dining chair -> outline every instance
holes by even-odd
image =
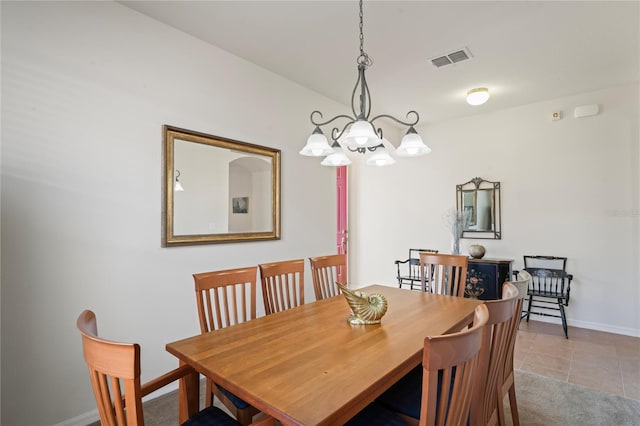
[[[422,252],[438,253],[438,250],[432,249],[425,249],[409,248],[409,257],[405,260],[395,260],[395,264],[397,269],[397,279],[399,288],[407,284],[412,291],[416,285],[417,286],[421,284],[420,264],[420,257],[419,253]]]
[[[346,267],[346,254],[336,254],[333,255],[314,257],[309,258],[311,267],[311,272],[316,300],[320,300],[340,294],[340,290],[335,284],[338,278],[339,272],[343,272]]]
[[[530,286],[528,290],[528,307],[525,315],[528,323],[531,314],[560,318],[562,325],[565,337],[568,338],[568,328],[566,319],[565,308],[569,304],[571,285],[573,275],[566,272],[567,257],[545,256],[532,256],[524,255],[524,269],[530,274],[532,278]],[[548,310],[555,310],[559,311],[559,315],[551,313]],[[538,308],[543,310],[533,310],[531,308]]]
[[[485,304],[476,307],[474,320],[472,326],[459,332],[445,335],[426,337],[423,355],[423,402],[421,406],[420,425],[444,424],[461,425],[465,423],[468,417],[471,405],[473,382],[478,366],[478,358],[481,348],[483,334],[489,319],[489,312]]]
[[[445,335],[426,337],[422,365],[414,369],[393,385],[376,400],[381,405],[405,419],[407,423],[414,424],[418,421],[420,425],[466,425],[471,406],[473,383],[479,367],[478,359],[483,339],[483,332],[489,319],[489,312],[486,304],[476,306],[472,327],[466,327],[458,332]]]
[[[513,316],[509,324],[509,334],[507,346],[507,354],[497,390],[498,390],[497,400],[498,404],[498,419],[501,426],[506,425],[504,403],[504,399],[508,394],[511,412],[513,426],[519,426],[519,416],[515,391],[514,370],[514,352],[518,329],[521,320],[523,301],[526,296],[531,280],[531,275],[525,270],[517,272],[517,280],[510,281],[519,291],[516,299]]]
[[[438,253],[420,252],[420,273],[422,290],[433,293],[464,297],[468,263],[468,257],[463,255],[444,254]]]
[[[76,326],[81,334],[84,358],[88,366],[90,378],[99,414],[101,424],[105,426],[144,426],[145,422],[142,401],[143,397],[176,381],[189,377],[193,380],[198,380],[198,374],[189,365],[183,365],[164,374],[146,383],[141,384],[141,347],[135,343],[125,343],[98,338],[96,315],[91,310],[84,310],[77,318]],[[218,407],[210,406],[188,419],[183,426],[231,426],[240,424]],[[252,424],[256,426],[275,425],[272,417],[266,417]]]
[[[496,390],[502,385],[502,376],[507,355],[511,329],[511,322],[514,316],[515,306],[518,294],[517,288],[509,282],[504,282],[502,289],[502,299],[484,301],[489,313],[488,322],[483,332],[482,341],[478,362],[478,367],[474,381],[473,396],[470,413],[470,426],[498,425],[499,421],[499,409]]]
[[[265,311],[267,315],[305,304],[304,295],[304,259],[290,260],[270,263],[258,264],[260,273]]]
[[[196,300],[200,325],[201,333],[206,333],[256,318],[257,267],[246,267],[193,274],[195,284]],[[224,388],[206,379],[205,406],[213,405],[213,394],[225,405],[241,424],[248,425],[252,420],[253,416],[259,413],[257,409]]]

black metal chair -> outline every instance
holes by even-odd
[[[523,317],[526,317],[528,322],[531,314],[554,317],[561,319],[565,337],[568,338],[568,330],[564,306],[568,306],[570,297],[570,287],[573,275],[566,272],[567,257],[543,256],[528,256],[524,255],[524,268],[531,276],[531,283],[527,292],[528,298],[528,305],[527,310]],[[547,310],[555,310],[559,311],[559,315],[547,312]],[[535,311],[531,308],[538,308],[546,311]]]
[[[417,285],[417,289],[421,289],[420,260],[420,252],[438,253],[438,250],[430,249],[409,249],[409,258],[405,260],[396,260],[395,262],[397,269],[397,279],[400,289],[404,285],[409,285],[410,289],[414,290],[414,284]]]

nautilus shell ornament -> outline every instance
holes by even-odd
[[[346,320],[352,325],[367,324],[377,324],[381,322],[381,319],[387,311],[387,300],[383,295],[374,293],[369,295],[363,292],[349,289],[341,283],[335,282],[341,290],[351,309],[352,313]]]

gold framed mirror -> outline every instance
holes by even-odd
[[[469,181],[460,185],[456,185],[457,196],[456,201],[457,213],[462,216],[463,228],[462,238],[481,239],[501,239],[501,205],[500,182],[492,182],[476,177]]]
[[[162,246],[269,240],[280,239],[280,150],[165,125],[163,129],[163,223]]]

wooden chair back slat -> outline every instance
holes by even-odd
[[[78,317],[76,324],[82,338],[83,354],[89,370],[89,375],[97,406],[101,425],[106,426],[145,426],[142,398],[180,379],[184,379],[194,382],[198,380],[199,374],[189,366],[184,364],[141,385],[140,348],[138,344],[110,341],[98,337],[96,316],[91,310],[85,310]],[[222,424],[226,425],[235,424],[231,417],[221,411],[213,412],[207,411],[194,420],[195,424]],[[274,426],[273,417],[265,416],[252,426]]]
[[[499,420],[498,406],[496,389],[498,389],[504,368],[508,351],[508,346],[511,329],[511,321],[513,317],[518,291],[515,286],[508,282],[503,285],[502,299],[485,301],[489,314],[489,319],[483,333],[482,344],[479,355],[478,368],[474,382],[473,399],[471,409],[470,424],[473,426],[498,424]]]
[[[521,320],[524,297],[525,299],[531,280],[531,276],[525,271],[520,271],[518,275],[518,280],[511,282],[517,289],[518,293],[515,304],[514,312],[509,324],[507,351],[504,367],[499,378],[496,397],[498,405],[498,421],[501,426],[506,424],[504,404],[504,398],[508,393],[511,411],[512,421],[513,426],[519,426],[519,415],[517,407],[517,402],[515,390],[514,373],[514,352],[518,329]]]
[[[507,344],[507,350],[506,361],[504,365],[503,376],[505,379],[513,369],[513,358],[517,333],[521,318],[523,303],[530,281],[530,276],[526,271],[522,271],[521,274],[525,274],[529,277],[521,280],[513,281],[509,282],[516,288],[518,293],[516,297],[513,315],[509,322],[509,336]]]
[[[250,320],[256,318],[256,301],[257,267],[248,267],[193,274],[195,285],[196,299],[201,332],[208,332]]]
[[[127,420],[125,419],[125,415],[124,406],[122,398],[121,387],[120,389],[121,384],[119,379],[111,376],[111,387],[114,391],[114,396],[112,399],[114,406],[117,419],[116,424],[128,424]],[[124,394],[126,394],[131,390],[126,389]]]
[[[341,270],[346,267],[346,254],[337,254],[335,255],[313,257],[309,258],[310,262],[313,283],[316,300],[322,300],[322,299],[335,296],[341,293],[335,283]]]
[[[305,303],[304,294],[304,259],[292,260],[261,264],[259,266],[262,286],[262,290],[266,314],[275,313],[301,305]]]
[[[468,264],[468,256],[425,252],[420,252],[420,271],[422,290],[434,293],[464,297],[466,279]]]
[[[92,386],[101,422],[107,426],[144,425],[140,377],[140,345],[109,341],[99,338],[97,334],[97,322],[94,312],[84,310],[77,319],[76,325],[82,336],[83,354],[88,367]]]
[[[423,426],[430,425],[440,425],[465,424],[470,410],[471,402],[472,382],[475,378],[484,327],[489,317],[486,305],[481,305],[476,308],[474,321],[472,326],[459,332],[445,335],[426,337],[425,342],[422,366],[423,366],[422,399],[419,424]]]
[[[256,306],[257,275],[258,267],[250,267],[222,270],[193,274],[195,286],[196,300],[200,325],[202,334],[251,320],[257,317]],[[206,407],[213,404],[213,395],[215,395],[241,424],[247,424],[251,423],[253,416],[259,412],[256,408],[250,405],[245,408],[238,408],[230,398],[211,380],[206,380],[204,403]]]

